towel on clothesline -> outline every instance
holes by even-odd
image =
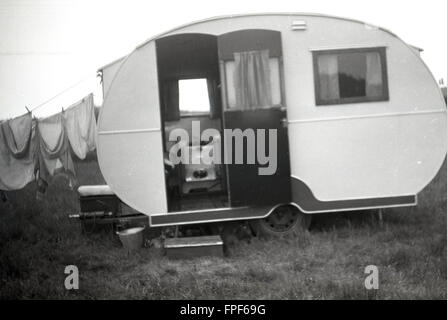
[[[32,115],[29,113],[22,116],[6,121],[0,122],[0,190],[14,190],[21,189],[29,183],[34,180],[34,156],[35,150]]]
[[[46,184],[49,180],[49,176],[53,176],[57,169],[63,168],[70,178],[74,180],[75,172],[70,150],[69,142],[64,123],[65,122],[62,112],[53,116],[46,118],[37,120],[36,132],[37,146],[36,157],[37,155],[36,172],[38,172],[38,178],[46,182]]]
[[[96,134],[97,130],[93,98],[93,94],[90,94],[77,103],[67,109],[68,110],[63,111],[65,123],[65,129],[72,149],[75,155],[80,159],[85,159],[88,152],[95,150],[96,146]]]

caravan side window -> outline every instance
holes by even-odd
[[[386,54],[384,46],[377,48],[370,48],[317,51],[313,52],[315,85],[316,105],[327,105],[356,103],[378,101],[385,101],[389,100],[386,62]]]

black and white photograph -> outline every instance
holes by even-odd
[[[443,300],[447,298],[447,49],[444,38],[446,6],[440,1],[355,1],[349,0],[267,1],[0,0],[0,300],[136,300],[177,301],[165,309],[172,317],[217,318],[276,315],[269,303],[273,300]]]

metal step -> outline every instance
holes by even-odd
[[[182,238],[169,238],[165,240],[164,245],[165,250],[168,258],[177,259],[187,259],[206,256],[210,256],[223,257],[223,242],[221,237],[217,235],[217,236],[184,237]]]

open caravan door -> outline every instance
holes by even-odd
[[[225,148],[224,153],[224,158],[227,165],[227,182],[231,207],[251,205],[273,205],[290,202],[290,169],[288,140],[286,124],[287,118],[282,87],[282,56],[281,33],[277,31],[257,30],[244,30],[223,34],[218,37],[218,45],[223,102],[223,126],[225,130],[224,139]]]
[[[120,200],[138,212],[148,215],[155,213],[163,213],[167,212],[161,126],[160,118],[159,95],[155,43],[150,41],[147,45],[138,48],[125,58],[115,76],[105,97],[98,123],[98,159],[101,171],[107,183]]]

